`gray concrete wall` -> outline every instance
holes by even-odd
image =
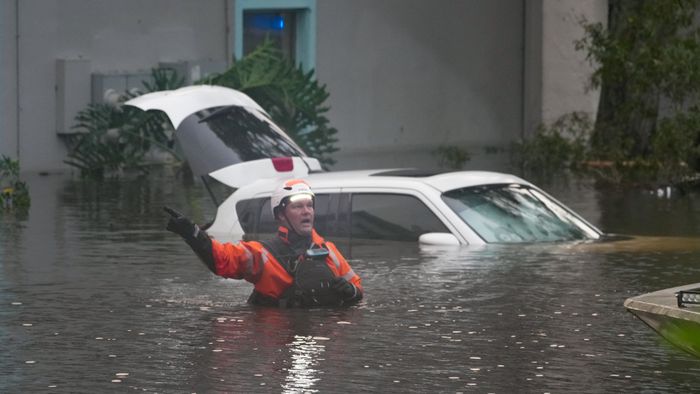
[[[543,123],[548,124],[565,114],[575,111],[582,111],[590,115],[594,120],[599,98],[599,90],[589,89],[589,78],[595,68],[585,59],[586,55],[584,51],[576,51],[574,42],[584,36],[584,30],[580,23],[583,18],[591,22],[607,22],[607,0],[544,0],[542,19],[543,38],[542,59],[542,96],[541,117]]]
[[[525,35],[524,68],[524,80],[523,109],[524,107],[522,138],[526,138],[532,135],[537,128],[542,122],[542,99],[543,77],[542,73],[543,51],[543,28],[542,24],[543,14],[543,0],[530,0],[525,2]]]
[[[0,144],[3,153],[18,151],[23,170],[34,171],[59,170],[67,168],[63,161],[67,152],[64,143],[56,134],[55,109],[56,59],[90,59],[93,72],[103,73],[147,71],[161,62],[202,59],[225,61],[230,53],[226,9],[231,5],[225,0],[198,1],[194,0],[122,0],[118,1],[96,0],[19,0],[18,20],[19,24],[19,73],[15,69],[15,26],[14,21],[16,1],[2,0],[1,27],[3,103],[1,116]],[[19,82],[19,107],[20,141],[17,150],[15,108],[12,87],[15,81]]]
[[[323,0],[318,2],[317,70],[319,79],[327,84],[330,92],[330,120],[338,129],[342,149],[337,155],[337,168],[354,168],[372,166],[387,166],[436,165],[430,152],[440,145],[455,145],[467,148],[474,158],[472,164],[478,162],[486,146],[504,146],[522,133],[523,40],[523,2],[510,0],[487,1],[357,0]]]
[[[16,30],[14,2],[7,0],[2,0],[0,12],[0,155],[4,155],[16,159],[18,154],[17,131],[17,101],[16,78],[16,57],[15,32]]]
[[[419,0],[318,0],[317,5],[317,77],[330,90],[330,121],[340,132],[336,168],[408,166],[434,167],[438,159],[431,154],[438,146],[457,146],[467,149],[473,158],[466,167],[496,169],[503,155],[485,154],[485,148],[504,148],[544,120],[572,110],[594,111],[597,96],[585,93],[583,81],[590,68],[571,47],[581,31],[574,18],[579,14],[598,17],[606,0],[491,0],[471,1],[445,0],[434,2]],[[191,60],[227,61],[233,51],[232,18],[234,0],[117,0],[2,0],[0,16],[1,82],[0,153],[20,158],[24,171],[65,170],[66,145],[56,133],[56,59],[89,59],[92,73],[146,72],[160,62]]]

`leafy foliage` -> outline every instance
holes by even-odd
[[[591,143],[591,153],[601,159],[615,161],[619,166],[623,162],[641,163],[656,176],[662,173],[673,174],[677,171],[700,170],[698,151],[700,144],[697,123],[698,112],[696,105],[700,92],[700,30],[693,20],[700,0],[663,0],[649,1],[627,0],[609,0],[609,21],[607,29],[600,23],[584,22],[585,36],[576,43],[578,49],[586,51],[588,59],[597,67],[591,78],[592,87],[601,88],[601,99]]]
[[[585,37],[575,43],[578,49],[585,49],[589,59],[599,65],[591,79],[593,86],[599,87],[607,80],[625,82],[631,95],[628,99],[635,101],[634,95],[642,95],[650,91],[655,91],[665,94],[675,102],[682,102],[691,93],[697,93],[697,85],[700,80],[700,68],[697,64],[700,59],[700,45],[698,41],[698,29],[693,26],[693,19],[699,0],[659,0],[651,2],[642,2],[634,0],[611,0],[612,11],[620,15],[611,21],[612,25],[606,30],[601,23],[584,23]]]
[[[173,68],[156,68],[151,70],[152,81],[144,81],[143,85],[147,92],[151,92],[175,89],[184,86],[185,82],[184,77],[177,74]]]
[[[172,129],[166,116],[162,113],[144,112],[138,109],[120,105],[123,102],[139,94],[127,93],[121,96],[118,103],[114,104],[107,103],[91,104],[76,115],[76,125],[72,127],[79,132],[68,138],[70,149],[66,163],[79,169],[83,177],[98,178],[108,176],[115,177],[127,170],[134,170],[144,173],[148,171],[145,156],[154,145],[171,152],[172,144]],[[172,69],[152,69],[153,82],[143,82],[146,91],[174,89],[182,86],[183,82]]]
[[[335,162],[330,155],[339,149],[335,148],[337,130],[333,128],[325,115],[330,108],[324,104],[329,95],[324,84],[320,85],[314,77],[314,71],[305,72],[285,58],[269,39],[252,52],[234,63],[232,67],[223,73],[198,82],[229,87],[244,92],[264,108],[270,115],[273,121],[286,131],[290,136],[307,154],[318,159],[325,165],[330,165]]]
[[[515,160],[517,164],[527,171],[554,173],[567,169],[578,170],[588,155],[588,142],[593,126],[589,116],[584,113],[575,112],[562,116],[549,126],[541,125],[532,138],[517,143],[514,148]]]
[[[469,152],[465,149],[457,146],[449,145],[440,145],[433,151],[433,155],[437,156],[438,160],[439,166],[457,170],[463,168],[464,164],[471,159]]]
[[[20,180],[20,168],[19,161],[10,158],[4,155],[0,156],[0,207],[4,210],[17,209],[23,211],[28,210],[31,202],[28,189],[26,183]]]
[[[688,175],[689,169],[700,170],[700,110],[696,105],[686,111],[679,113],[675,116],[662,119],[659,123],[657,132],[652,141],[653,148],[651,158],[658,168],[658,177],[667,179],[676,182]]]
[[[275,123],[279,125],[310,155],[317,158],[325,165],[334,164],[330,154],[337,151],[335,135],[338,131],[331,126],[325,114],[329,109],[324,103],[329,95],[324,86],[315,81],[313,71],[305,72],[285,59],[271,41],[267,41],[251,53],[238,61],[224,73],[206,78],[197,82],[229,87],[244,92],[265,108]],[[124,101],[139,95],[139,92],[125,92],[116,104],[91,104],[77,115],[75,128],[79,133],[68,138],[70,150],[66,163],[80,169],[82,176],[94,178],[115,177],[127,170],[147,171],[146,154],[155,146],[180,158],[172,149],[174,143],[171,126],[165,114],[141,111],[131,107],[121,105]],[[183,86],[185,80],[170,69],[152,69],[152,81],[145,81],[143,85],[146,92],[176,89]]]

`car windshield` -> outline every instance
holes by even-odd
[[[595,229],[538,190],[523,185],[501,184],[457,189],[444,193],[442,198],[450,208],[458,214],[460,218],[488,243],[507,243],[564,241],[590,239],[597,239],[600,235]]]
[[[229,106],[227,107],[216,107],[197,112],[185,118],[178,128],[175,135],[186,156],[195,175],[202,176],[231,165],[254,160],[275,157],[305,157],[304,152],[280,130],[270,122],[243,107]]]
[[[283,137],[279,131],[273,129],[269,123],[242,107],[231,106],[221,108],[203,118],[198,122],[207,124],[209,128],[226,146],[239,155],[241,161],[255,160],[260,158],[294,156],[305,156],[293,142]],[[199,112],[204,116],[205,111]]]

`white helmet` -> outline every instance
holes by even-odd
[[[314,194],[306,181],[301,179],[289,179],[284,182],[273,191],[271,198],[271,209],[273,215],[276,219],[278,210],[284,208],[293,196],[305,196],[314,198]]]

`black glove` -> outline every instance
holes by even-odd
[[[349,282],[345,279],[341,277],[336,277],[333,281],[331,286],[333,290],[339,294],[345,300],[353,298],[357,295],[357,290],[354,285]]]
[[[211,240],[206,232],[202,230],[194,223],[189,219],[177,211],[164,205],[163,209],[171,216],[165,229],[181,236],[204,263],[212,272],[216,273],[215,264],[213,256]]]
[[[165,229],[179,235],[186,240],[191,240],[196,238],[199,232],[199,227],[186,217],[179,212],[169,207],[165,206],[162,208],[171,216]]]

